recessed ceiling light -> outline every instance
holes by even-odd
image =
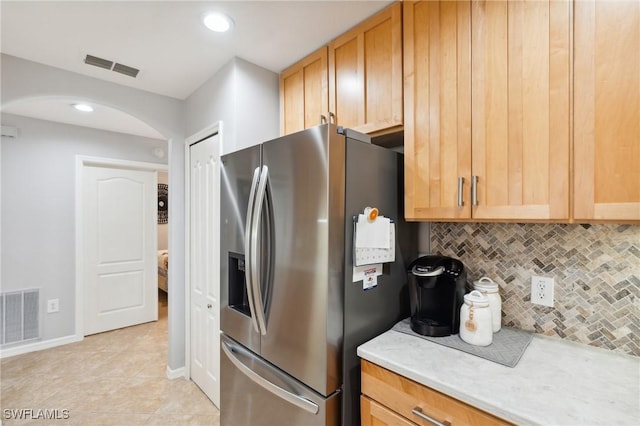
[[[228,31],[231,27],[233,22],[229,17],[221,13],[214,12],[209,14],[204,17],[203,21],[206,27],[213,31],[218,32],[224,32]]]
[[[86,104],[74,104],[72,105],[76,110],[80,111],[85,112],[92,112],[95,110],[90,105]]]

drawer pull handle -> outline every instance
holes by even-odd
[[[451,422],[445,421],[441,422],[425,414],[420,407],[416,407],[412,409],[412,413],[417,416],[424,420],[436,426],[451,426]]]

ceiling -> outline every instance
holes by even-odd
[[[3,53],[115,83],[179,99],[185,99],[235,56],[261,66],[277,73],[386,6],[390,1],[228,1],[222,2],[204,1],[13,1],[2,0],[0,4],[1,20],[0,49]],[[118,111],[112,110],[107,120],[103,120],[96,114],[80,116],[68,106],[68,100],[48,100],[48,104],[35,101],[3,108],[4,112],[141,135],[155,138],[160,137],[153,129],[132,128],[128,125],[112,128],[117,119]],[[134,78],[85,64],[83,60],[89,54],[140,69],[140,73]],[[202,25],[202,18],[209,10],[228,14],[234,22],[232,30],[223,34],[211,32]],[[56,110],[58,115],[49,117],[47,112]]]

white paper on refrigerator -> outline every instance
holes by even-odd
[[[356,226],[356,248],[375,248],[388,249],[390,248],[389,235],[390,219],[379,215],[374,221],[370,222],[364,214],[359,214]]]

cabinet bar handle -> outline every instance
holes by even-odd
[[[336,117],[334,113],[332,112],[328,112],[328,120],[330,124],[335,124],[336,122]]]
[[[472,176],[472,205],[477,207],[478,203],[477,192],[478,176]]]
[[[446,421],[441,422],[425,414],[420,407],[416,407],[412,409],[412,413],[422,419],[436,426],[451,426],[451,423],[445,420]]]
[[[464,178],[465,177],[458,177],[458,206],[460,207],[464,206],[463,194]]]
[[[326,124],[327,122],[327,117],[324,115],[320,115],[320,124],[323,125],[321,124]]]

